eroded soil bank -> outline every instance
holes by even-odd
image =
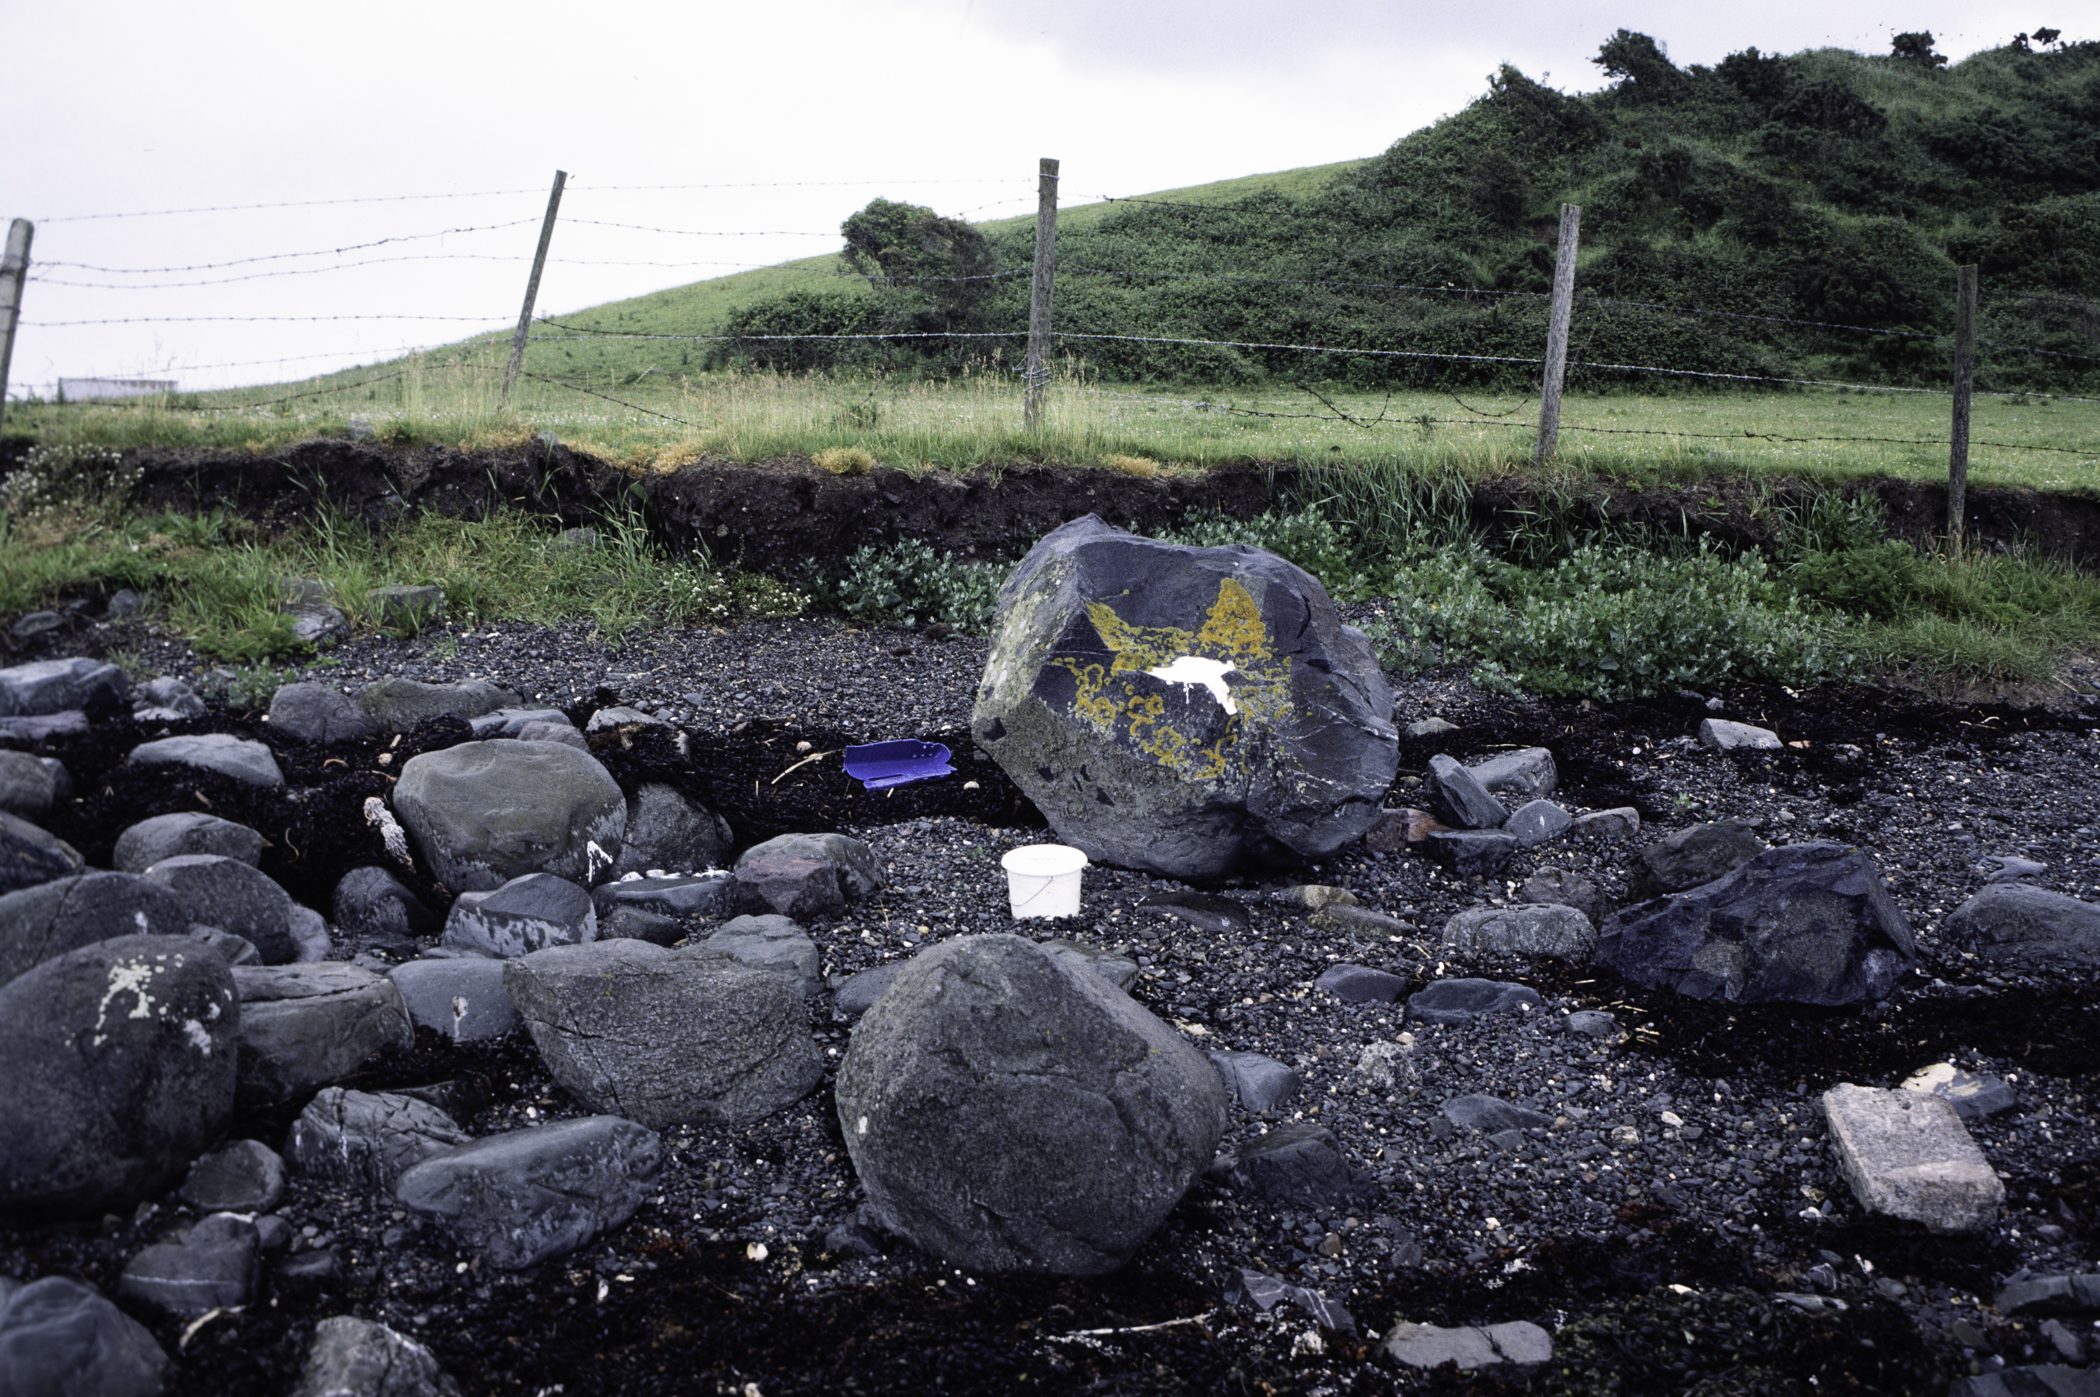
[[[225,508],[261,522],[289,523],[323,510],[380,525],[414,507],[473,517],[504,504],[547,511],[569,525],[590,523],[638,503],[659,535],[681,549],[704,546],[715,558],[780,575],[795,575],[815,559],[841,559],[860,546],[913,537],[960,556],[1015,557],[1057,524],[1090,512],[1142,534],[1168,527],[1190,513],[1217,512],[1241,519],[1288,500],[1308,479],[1297,463],[1252,461],[1195,475],[1136,476],[1105,468],[1016,463],[960,473],[879,468],[863,476],[832,476],[801,456],[747,464],[706,457],[668,474],[630,475],[612,463],[538,440],[510,450],[463,450],[439,446],[392,448],[365,441],[318,439],[265,455],[223,450],[140,451],[139,499],[149,507],[189,511]],[[1733,547],[1768,545],[1806,487],[1717,473],[1702,480],[1641,486],[1600,479],[1542,481],[1521,474],[1481,481],[1472,488],[1471,521],[1492,540],[1531,520],[1564,516],[1576,529],[1602,522],[1705,534]],[[2100,495],[2047,494],[2025,489],[1972,486],[1967,493],[1966,529],[1986,545],[2022,546],[2089,565],[2100,556]],[[1884,478],[1856,486],[1882,499],[1893,534],[1923,545],[1945,528],[1945,485]]]

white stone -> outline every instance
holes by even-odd
[[[1698,735],[1700,743],[1713,751],[1720,752],[1744,748],[1755,750],[1780,750],[1783,744],[1775,732],[1750,725],[1726,720],[1709,718],[1701,721]]]
[[[1978,1230],[1993,1221],[2006,1193],[2003,1184],[1961,1122],[1953,1106],[1943,1098],[1922,1092],[1866,1088],[1841,1082],[1822,1097],[1838,1166],[1857,1199],[1868,1211],[1921,1223],[1933,1232],[1950,1233]]]

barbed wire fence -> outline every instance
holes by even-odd
[[[25,284],[136,293],[303,277],[392,263],[519,260],[501,253],[409,250],[359,257],[379,249],[542,224],[507,374],[692,429],[699,424],[616,396],[591,380],[525,368],[528,346],[589,341],[649,341],[745,350],[768,344],[905,346],[933,341],[1022,349],[1019,386],[1027,428],[1039,429],[1053,380],[1052,355],[1106,346],[1159,347],[1251,354],[1267,365],[1407,360],[1442,366],[1496,366],[1532,382],[1532,397],[1505,412],[1487,413],[1443,389],[1465,416],[1352,414],[1301,382],[1325,411],[1279,411],[1220,399],[1065,383],[1058,391],[1192,412],[1341,423],[1363,430],[1451,425],[1533,434],[1535,461],[1551,460],[1559,434],[1946,448],[1949,461],[1949,533],[1959,534],[1968,451],[1972,447],[2073,456],[2100,465],[2100,447],[1969,439],[1970,405],[1976,397],[2094,404],[2100,398],[2053,391],[1976,389],[1976,351],[2100,365],[2100,357],[1976,337],[1974,268],[1961,269],[1955,328],[1941,332],[1617,297],[1578,291],[1573,274],[1581,209],[1564,204],[1553,291],[1362,278],[1286,277],[1225,268],[1191,271],[1057,264],[1058,162],[1044,160],[1037,174],[1035,249],[1027,264],[985,274],[881,277],[888,286],[1030,280],[1028,328],[972,330],[642,331],[587,324],[580,315],[534,315],[538,284],[548,265],[664,269],[747,267],[733,258],[565,259],[548,255],[558,226],[717,242],[756,237],[840,238],[831,230],[698,228],[612,217],[558,217],[564,177],[559,173],[544,216],[473,222],[322,247],[187,263],[128,267],[61,258],[30,265],[31,223],[15,219],[0,270],[0,395],[18,329],[140,324],[383,322],[500,325],[509,317],[399,313],[146,316],[118,315],[47,321],[19,319]],[[1535,355],[1203,335],[1141,334],[1114,327],[1060,324],[1053,314],[1058,279],[1282,289],[1333,295],[1535,305],[1547,312],[1548,340]],[[1945,438],[1868,433],[1706,432],[1670,427],[1621,427],[1558,421],[1557,397],[1569,369],[1594,382],[1668,382],[1946,397],[1950,430]],[[1863,381],[1810,373],[1740,372],[1594,358],[1572,349],[1567,327],[1625,311],[1873,339],[1951,346],[1948,387]],[[1099,203],[1111,218],[1126,206],[1185,220],[1256,215],[1310,228],[1351,219],[1328,211],[1103,194]],[[56,224],[277,209],[518,197],[532,190],[484,190],[451,195],[393,195],[65,216],[41,220]],[[642,186],[575,186],[589,196],[644,191],[1015,184],[1012,180],[874,180]],[[410,369],[393,370],[202,411],[244,412],[349,393],[406,377]],[[848,267],[774,266],[779,275],[864,279]],[[1476,231],[1459,224],[1397,220],[1377,227],[1443,233]],[[295,360],[230,361],[193,368],[240,368]],[[469,337],[467,345],[501,348],[494,338]],[[1024,202],[1016,195],[965,213]],[[417,345],[387,352],[415,354],[443,346]]]

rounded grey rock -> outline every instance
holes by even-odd
[[[525,873],[547,872],[587,886],[609,877],[622,849],[627,815],[624,795],[601,763],[587,753],[556,743],[497,739],[421,754],[405,763],[393,794],[394,808],[438,882],[456,891],[487,891]]]
[[[86,865],[84,859],[72,846],[39,826],[0,810],[0,895],[46,883],[80,873]]]
[[[267,717],[272,726],[304,742],[323,744],[363,740],[379,734],[380,726],[353,700],[328,684],[302,682],[282,686],[274,695]]]
[[[1188,1041],[1098,976],[1077,971],[1025,938],[996,934],[953,939],[917,956],[858,1023],[838,1072],[834,1094],[844,1137],[876,1221],[950,1263],[978,1270],[1098,1275],[1124,1263],[1211,1163],[1226,1119],[1226,1094],[1216,1070]]]
[[[275,1209],[285,1190],[284,1159],[260,1141],[240,1138],[197,1159],[177,1193],[184,1203],[203,1211],[266,1213]]]
[[[265,965],[287,964],[299,958],[299,946],[292,933],[293,901],[283,888],[258,869],[238,859],[212,854],[181,854],[161,860],[145,868],[143,876],[170,889],[185,904],[191,922],[216,927],[252,942]]]
[[[168,1359],[151,1333],[92,1287],[70,1278],[46,1275],[0,1298],[0,1390],[17,1397],[75,1397],[75,1393],[97,1397],[158,1397]]]
[[[263,835],[249,827],[202,812],[181,812],[152,817],[127,827],[117,838],[112,855],[112,867],[127,873],[144,873],[153,863],[181,855],[214,855],[231,858],[258,867],[264,845]]]
[[[54,957],[120,935],[184,935],[195,920],[183,899],[159,883],[133,874],[95,871],[58,879],[0,896],[0,984]]]
[[[131,765],[175,765],[211,771],[253,787],[271,789],[285,786],[285,779],[269,748],[262,743],[218,733],[167,737],[137,745],[126,759]]]
[[[1587,962],[1596,947],[1597,931],[1588,918],[1571,906],[1547,903],[1469,909],[1453,915],[1443,928],[1442,944],[1447,953],[1458,958],[1486,955],[1554,959],[1578,966]]]

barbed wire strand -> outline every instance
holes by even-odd
[[[44,260],[34,264],[41,267],[60,267],[118,275],[158,275],[222,269],[228,267],[305,257],[333,256],[395,243],[513,228],[539,221],[530,217],[496,224],[467,226],[415,234],[390,236],[367,242],[309,251],[268,254],[211,263],[151,268],[124,268],[61,260]]]
[[[698,425],[679,418],[618,399],[579,384],[521,370],[522,376],[541,382],[584,393],[635,411],[676,423],[696,430]]]

